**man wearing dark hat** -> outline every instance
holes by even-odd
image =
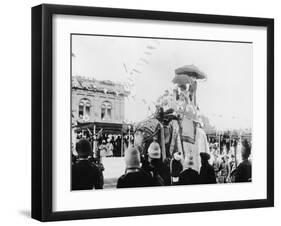
[[[94,188],[97,189],[102,189],[103,185],[103,179],[102,173],[95,164],[91,163],[89,160],[89,156],[93,155],[92,154],[92,150],[91,145],[89,141],[85,139],[81,139],[76,145],[76,150],[78,154],[78,160],[72,166],[72,190],[89,190]]]
[[[234,172],[235,180],[235,182],[250,182],[252,177],[252,168],[251,163],[248,159],[251,153],[251,149],[250,145],[247,140],[244,140],[242,143],[242,151],[241,149],[242,159],[243,161],[239,164],[237,168]]]
[[[211,184],[216,183],[215,171],[214,170],[213,166],[210,165],[208,161],[210,159],[210,155],[208,153],[202,152],[200,154],[201,159],[201,163],[202,165],[200,169],[200,183],[203,184]]]
[[[198,184],[199,182],[199,175],[197,171],[193,169],[192,168],[193,164],[193,159],[194,158],[190,157],[184,160],[184,170],[180,173],[179,177],[179,181],[178,184],[181,185],[187,185]]]

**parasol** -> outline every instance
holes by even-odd
[[[172,81],[174,84],[180,84],[178,85],[182,84],[185,84],[190,83],[188,84],[192,83],[192,78],[188,76],[185,74],[179,74],[175,76]]]
[[[178,68],[175,70],[176,75],[181,75],[183,74],[193,78],[196,79],[203,79],[207,78],[206,74],[201,71],[194,65],[185,65],[185,66]],[[178,76],[174,76],[176,77]]]

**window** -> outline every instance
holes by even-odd
[[[78,115],[79,119],[81,119],[85,121],[89,121],[90,115],[90,111],[91,105],[89,100],[84,98],[85,99],[81,99],[79,105]]]
[[[79,117],[83,117],[84,113],[84,107],[83,103],[80,103],[79,106]]]
[[[87,102],[85,107],[85,111],[87,115],[90,115],[90,104],[91,103]]]
[[[111,120],[112,114],[112,106],[110,102],[106,101],[102,103],[101,108],[101,119],[107,121],[107,120]]]

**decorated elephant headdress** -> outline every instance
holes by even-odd
[[[148,140],[152,140],[158,133],[160,129],[160,124],[158,120],[154,118],[150,118],[152,119],[147,119],[136,124],[135,127],[135,131],[141,131],[143,134],[143,142],[147,142]]]

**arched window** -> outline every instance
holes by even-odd
[[[101,108],[101,119],[107,121],[107,120],[111,120],[112,114],[112,104],[110,102],[106,101],[102,103]]]
[[[89,121],[90,117],[90,111],[91,105],[89,100],[85,98],[84,98],[80,100],[79,105],[79,109],[78,113],[79,119],[81,119],[85,121]]]

